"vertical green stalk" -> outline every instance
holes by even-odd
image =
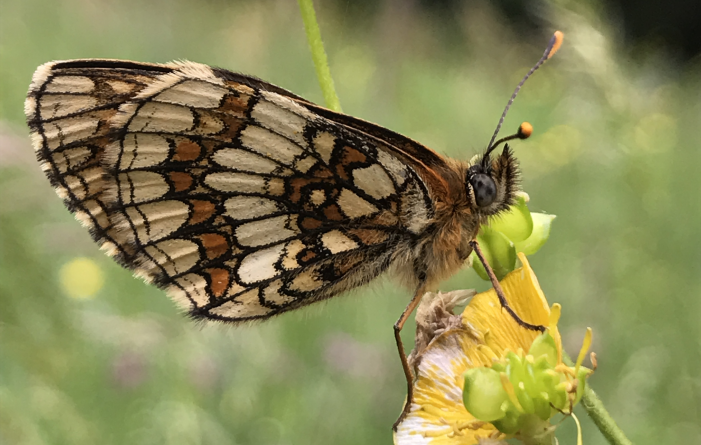
[[[632,445],[632,443],[625,435],[605,408],[602,402],[594,391],[587,385],[581,404],[587,412],[592,420],[597,426],[609,443],[613,445]]]
[[[581,404],[587,412],[589,416],[607,440],[612,445],[632,445],[632,443],[626,436],[606,409],[603,403],[587,383]],[[563,350],[563,361],[569,366],[575,365],[567,353]]]
[[[337,95],[331,75],[325,50],[324,49],[319,27],[317,22],[312,0],[298,0],[307,38],[310,48],[318,79],[324,98],[326,106],[333,111],[342,112],[340,102]]]

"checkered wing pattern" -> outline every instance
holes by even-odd
[[[44,64],[34,75],[25,109],[40,163],[61,198],[107,253],[148,281],[157,284],[195,316],[232,321],[263,318],[329,297],[367,282],[389,267],[400,247],[408,248],[429,224],[435,210],[425,181],[392,144],[373,134],[371,124],[340,122],[333,114],[283,90],[250,77],[189,62],[160,65],[104,60],[80,60]]]

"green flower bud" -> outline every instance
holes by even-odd
[[[549,402],[549,396],[547,392],[547,387],[542,380],[542,371],[535,363],[531,355],[527,355],[525,362],[526,376],[524,382],[524,389],[532,400],[533,404],[533,413],[537,415],[541,420],[548,420],[551,416],[551,408]]]
[[[506,369],[506,373],[512,386],[513,386],[515,395],[524,413],[533,413],[535,408],[533,400],[526,388],[527,374],[526,363],[524,358],[520,357],[513,352],[509,352],[506,357],[508,363]]]
[[[539,250],[549,238],[551,223],[556,216],[538,213],[531,213],[527,207],[528,195],[524,193],[518,193],[515,202],[507,212],[491,219],[488,225],[481,226],[477,239],[488,262],[499,280],[515,269],[516,265],[516,253],[521,252],[530,255]],[[471,255],[473,268],[482,279],[489,281],[486,271],[474,252]]]
[[[538,397],[534,398],[534,413],[542,420],[549,420],[552,416],[552,408],[550,405],[550,399],[546,391]],[[547,395],[548,397],[543,397]]]
[[[558,352],[556,343],[554,338],[546,331],[538,336],[531,345],[528,354],[533,356],[536,360],[543,356],[544,356],[550,366],[555,367],[558,362]]]
[[[564,384],[559,384],[549,388],[548,392],[552,403],[554,407],[561,410],[565,410],[568,406],[567,395]]]
[[[533,222],[531,214],[527,206],[528,195],[524,193],[519,193],[516,197],[515,203],[509,208],[508,212],[499,215],[490,220],[489,226],[494,230],[502,233],[514,243],[526,240],[533,233]]]
[[[503,407],[508,400],[508,397],[503,387],[499,373],[491,368],[481,367],[468,370],[464,375],[465,383],[463,393],[463,399],[466,409],[476,418],[483,421],[490,422],[503,418],[505,414]]]
[[[486,260],[492,268],[498,280],[503,279],[508,273],[514,270],[516,263],[516,251],[514,245],[503,233],[495,231],[487,226],[482,226],[480,234],[477,237],[477,241],[482,248]],[[480,277],[489,282],[488,274],[474,252],[471,254],[473,267]]]
[[[517,432],[520,428],[520,414],[515,410],[506,413],[504,417],[498,420],[491,422],[497,429],[503,433],[508,434],[513,434]]]
[[[551,225],[556,216],[542,213],[531,213],[533,225],[533,230],[528,238],[522,241],[515,241],[515,247],[517,252],[522,252],[527,255],[530,255],[537,252],[545,243],[549,239]]]

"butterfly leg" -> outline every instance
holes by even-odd
[[[501,305],[513,318],[518,324],[527,329],[543,332],[545,331],[546,327],[541,325],[534,325],[522,320],[509,305],[502,288],[492,269],[484,257],[483,253],[476,240],[469,242],[484,267],[498,296]]]
[[[393,425],[393,430],[396,431],[398,424],[404,419],[408,413],[413,399],[413,382],[414,378],[413,373],[409,365],[406,353],[402,342],[400,333],[405,323],[409,317],[414,311],[418,305],[425,291],[425,283],[420,283],[416,290],[412,299],[404,310],[400,317],[394,325],[394,331],[397,347],[407,383],[407,398],[402,412],[397,420]]]

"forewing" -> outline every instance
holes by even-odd
[[[447,159],[424,145],[405,136],[373,123],[355,117],[330,110],[308,101],[288,91],[257,79],[224,70],[216,69],[217,74],[225,78],[257,88],[271,91],[291,99],[314,114],[325,118],[357,134],[360,133],[365,140],[372,140],[380,148],[388,152],[420,174],[427,186],[433,199],[445,201],[451,201],[464,192],[464,178],[459,175],[457,169],[449,163]]]
[[[25,109],[40,162],[59,195],[109,254],[147,280],[167,289],[170,295],[197,316],[234,321],[263,318],[331,296],[369,281],[388,267],[399,244],[412,242],[429,224],[433,210],[428,189],[418,173],[380,139],[313,112],[302,99],[259,80],[189,62],[159,65],[103,60],[54,62],[40,67],[34,75]]]
[[[384,147],[404,163],[419,173],[429,189],[433,199],[448,203],[464,192],[464,178],[459,177],[455,168],[449,164],[444,157],[425,146],[405,136],[370,122],[332,111],[311,103],[302,104],[311,111],[355,131],[361,132],[368,138],[375,140],[378,145]]]

